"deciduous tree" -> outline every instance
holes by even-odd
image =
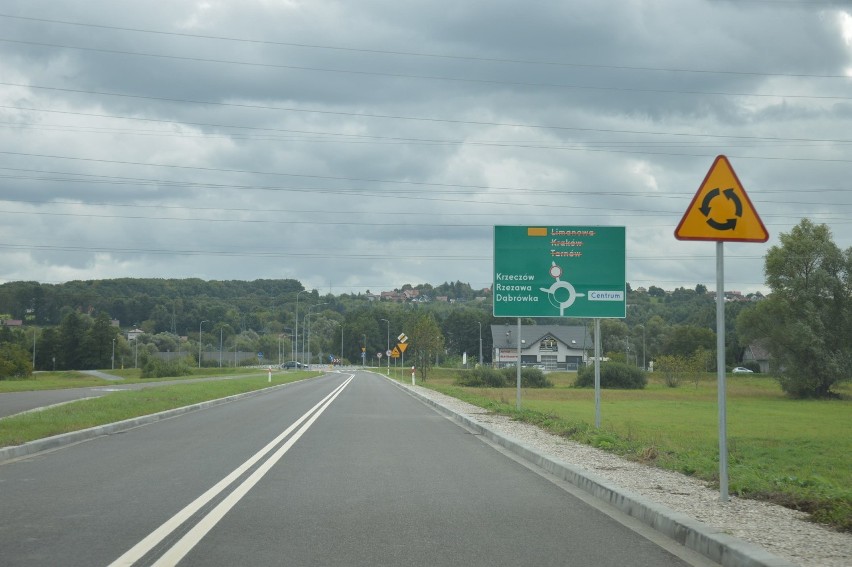
[[[415,359],[421,380],[426,380],[428,371],[434,364],[436,355],[442,354],[444,347],[444,338],[438,325],[431,313],[422,313],[414,320],[414,326],[410,335],[411,344],[415,354]]]
[[[832,397],[832,386],[850,379],[852,362],[852,247],[843,251],[833,242],[830,230],[824,225],[816,225],[804,218],[791,232],[780,235],[780,246],[773,246],[767,254],[765,262],[766,281],[773,293],[753,309],[743,311],[736,324],[743,344],[763,338],[773,358],[772,368],[785,392],[795,397]]]

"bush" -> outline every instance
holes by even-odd
[[[5,343],[0,346],[0,380],[25,379],[30,377],[32,373],[32,365],[29,358],[29,353],[21,347],[15,344]]]
[[[682,356],[676,355],[666,355],[655,358],[655,371],[661,373],[665,383],[668,387],[677,388],[690,371],[690,367],[689,360]]]
[[[535,368],[521,368],[521,386],[529,388],[548,388],[553,386],[553,383],[546,379],[542,371]],[[517,381],[517,368],[505,368],[501,370],[507,375],[507,380],[510,385],[515,385]]]
[[[621,363],[611,362],[601,363],[600,378],[601,388],[618,389],[644,389],[647,383],[647,374],[640,369],[634,366]],[[595,369],[593,364],[582,368],[578,371],[575,383],[575,387],[594,387],[594,379]]]
[[[506,387],[505,377],[502,372],[496,369],[484,366],[475,368],[471,370],[460,372],[457,377],[456,382],[459,386],[476,387]]]
[[[479,367],[468,371],[460,372],[456,380],[456,385],[471,387],[489,387],[498,388],[515,386],[517,377],[516,367],[508,367],[497,370],[489,367]],[[529,388],[547,388],[553,386],[552,382],[546,379],[542,371],[534,368],[522,368],[521,377],[521,386]]]
[[[143,378],[150,378],[173,377],[191,375],[192,370],[185,360],[166,361],[153,357],[149,357],[143,366],[141,376]]]

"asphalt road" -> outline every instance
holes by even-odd
[[[651,566],[707,565],[671,542],[654,542],[627,520],[592,506],[557,482],[506,455],[437,413],[378,375],[360,371],[353,374],[329,374],[244,399],[44,453],[0,464],[0,561],[4,566],[23,565],[234,565],[497,566],[502,565]]]

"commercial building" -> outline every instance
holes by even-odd
[[[587,361],[589,352],[593,352],[593,344],[591,336],[586,327],[581,325],[566,326],[554,325],[533,325],[521,326],[521,344],[520,353],[518,351],[517,325],[491,325],[491,330],[494,352],[494,366],[499,367],[516,365],[519,354],[523,366],[543,365],[546,370],[575,370]]]

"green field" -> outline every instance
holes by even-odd
[[[689,382],[672,389],[653,379],[645,390],[601,390],[601,430],[594,429],[594,390],[573,388],[575,373],[552,373],[547,375],[555,385],[552,389],[522,389],[522,412],[515,410],[516,390],[512,388],[463,388],[453,384],[458,371],[436,370],[423,385],[491,410],[542,426],[559,435],[621,454],[625,457],[700,478],[718,485],[718,406],[715,374],[709,374],[697,384]],[[845,387],[842,400],[793,400],[784,396],[774,379],[758,375],[735,375],[727,378],[729,487],[732,494],[768,500],[811,513],[814,519],[845,531],[852,531],[852,389]],[[408,384],[411,375],[400,377]]]

